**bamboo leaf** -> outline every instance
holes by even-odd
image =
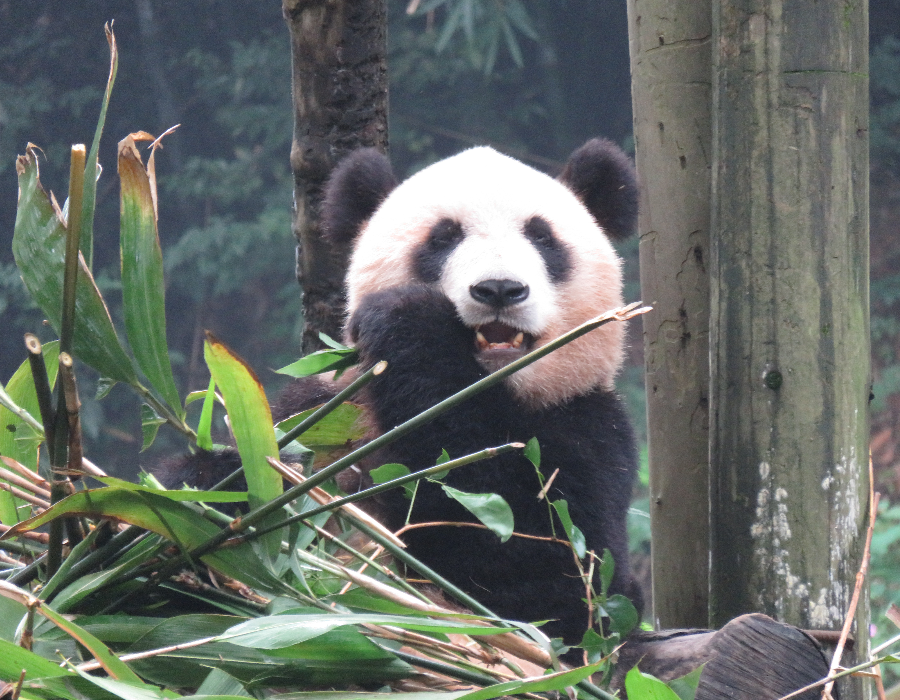
[[[309,640],[343,626],[361,624],[389,625],[406,629],[445,634],[491,635],[516,630],[514,627],[500,628],[447,620],[436,620],[424,617],[359,613],[349,614],[325,614],[300,615],[290,614],[253,619],[230,628],[219,639],[236,645],[269,650],[284,648]]]
[[[148,492],[163,496],[174,501],[187,502],[226,503],[247,502],[247,494],[243,492],[215,491],[189,490],[185,489],[179,490],[162,490],[136,484],[112,477],[98,477],[97,480],[109,486],[135,491]]]
[[[354,365],[358,360],[358,352],[354,349],[329,349],[315,352],[305,356],[275,372],[296,378],[300,378],[329,371],[342,371]]]
[[[23,668],[27,671],[26,679],[31,679],[59,676],[74,676],[75,674],[59,665],[8,641],[0,639],[0,678],[7,680],[17,680]]]
[[[541,458],[540,453],[540,446],[536,437],[533,437],[527,442],[522,454],[538,469],[540,468],[540,462]]]
[[[93,237],[93,227],[95,208],[97,183],[99,176],[99,167],[98,156],[100,143],[112,90],[118,67],[118,58],[117,47],[114,35],[110,26],[106,25],[105,30],[110,52],[110,69],[92,144],[87,157],[84,178],[84,186],[82,210],[82,232],[80,248],[84,257],[88,269],[92,269]]]
[[[442,485],[443,490],[452,498],[462,505],[492,531],[499,536],[502,542],[506,542],[512,534],[514,529],[514,522],[512,510],[504,499],[497,494],[490,493],[482,494],[467,493],[453,488],[446,485]]]
[[[204,353],[211,374],[221,393],[226,406],[248,486],[248,500],[251,509],[255,509],[281,495],[283,490],[281,476],[270,467],[267,461],[268,457],[278,458],[279,453],[275,437],[270,409],[262,386],[254,372],[248,366],[212,335],[207,332]],[[278,552],[281,540],[278,531],[266,536],[267,548],[270,553]],[[275,521],[277,514],[273,514],[260,525]]]
[[[142,441],[141,451],[145,450],[153,444],[160,426],[167,421],[162,417],[148,404],[141,404],[141,415]]]
[[[34,300],[44,312],[53,327],[59,332],[61,324],[66,233],[64,225],[40,183],[35,146],[29,145],[27,154],[18,158],[16,164],[19,182],[19,199],[13,241],[13,254],[25,285]],[[137,386],[138,382],[134,367],[120,344],[107,308],[83,259],[80,258],[76,297],[76,323],[74,331],[74,354],[107,377]]]
[[[642,700],[679,700],[678,695],[661,681],[651,675],[642,673],[636,665],[627,674],[625,680],[625,687],[629,698],[639,698]]]
[[[318,451],[341,446],[346,446],[350,442],[362,439],[366,435],[365,412],[360,406],[345,401],[295,439],[305,447]],[[278,423],[277,428],[286,433],[313,413],[318,409],[314,408],[298,414]]]
[[[215,388],[215,381],[211,378],[207,392],[205,394],[202,406],[201,415],[198,423],[197,436],[197,447],[210,451],[213,449],[213,442],[211,433],[214,404],[216,399]]]
[[[490,700],[504,695],[517,694],[528,692],[533,693],[563,690],[576,684],[587,678],[599,669],[600,663],[566,671],[554,673],[535,678],[529,678],[492,685],[482,689],[462,695],[458,700]],[[639,694],[631,695],[629,690],[629,697],[641,700],[647,700]]]
[[[640,621],[639,615],[632,602],[627,597],[617,594],[610,597],[604,605],[604,609],[610,620],[610,632],[617,633],[623,638],[637,626]]]
[[[581,559],[586,556],[586,541],[582,532],[573,522],[569,513],[568,505],[567,501],[563,499],[551,502],[558,515],[566,533],[567,538],[572,545],[577,556]]]
[[[124,315],[127,335],[137,363],[152,385],[181,418],[184,414],[172,372],[166,337],[163,267],[162,255],[157,228],[155,181],[144,167],[135,143],[135,133],[118,142],[118,169],[121,182],[121,213],[120,236]]]
[[[0,538],[2,540],[39,527],[58,517],[77,515],[97,518],[112,517],[159,534],[184,548],[193,548],[217,534],[220,529],[188,507],[156,493],[108,487],[99,489],[80,491],[60,501],[39,515],[18,524]],[[248,543],[225,548],[202,557],[205,563],[224,574],[265,591],[285,592],[286,586],[269,572]]]
[[[615,563],[612,555],[610,549],[604,549],[602,555],[602,559],[600,564],[599,571],[601,582],[601,590],[604,596],[611,584],[615,568]]]
[[[41,604],[37,611],[65,632],[88,650],[101,665],[107,673],[115,679],[139,685],[144,685],[143,681],[103,643],[93,635],[65,617],[56,612],[45,604]]]

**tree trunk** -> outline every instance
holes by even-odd
[[[321,348],[319,331],[340,339],[345,304],[343,286],[349,248],[327,244],[322,240],[319,218],[323,187],[333,167],[344,155],[358,147],[367,146],[387,151],[386,0],[283,0],[283,11],[291,36],[295,122],[291,161],[294,177],[294,232],[297,239],[297,275],[304,295],[305,329],[303,339],[304,353]]]
[[[628,0],[636,163],[641,182],[640,251],[642,298],[655,307],[644,319],[652,539],[653,595],[654,622],[659,628],[704,627],[708,624],[708,347],[709,285],[708,274],[710,161],[711,143],[711,0]]]
[[[711,268],[711,622],[717,627],[743,612],[761,612],[806,629],[839,629],[847,612],[861,558],[868,516],[867,407],[869,396],[868,257],[868,87],[867,2],[825,3],[814,0],[724,0],[713,4],[713,95],[714,105]],[[856,618],[856,655],[867,654],[867,597],[864,593]],[[858,684],[843,697],[863,697]]]

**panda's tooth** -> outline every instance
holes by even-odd
[[[489,343],[480,331],[476,331],[476,342],[479,350],[483,350],[487,349],[490,345]]]
[[[518,349],[522,344],[524,340],[524,332],[518,332],[511,344],[513,348]]]

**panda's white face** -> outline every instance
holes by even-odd
[[[462,322],[473,330],[473,354],[490,372],[595,316],[621,305],[620,261],[604,233],[575,195],[561,183],[489,148],[475,148],[428,167],[397,187],[374,213],[357,238],[347,276],[348,317],[367,293],[418,282],[437,286],[452,301]],[[621,361],[623,339],[620,324],[609,324],[536,362],[508,379],[510,386],[525,402],[539,406],[558,403],[599,386],[609,389]]]

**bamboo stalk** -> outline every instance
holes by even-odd
[[[49,490],[42,488],[31,481],[22,477],[15,473],[0,467],[0,478],[13,485],[17,486],[30,492],[36,496],[49,501],[50,495]]]
[[[47,501],[36,496],[32,493],[15,487],[10,484],[0,481],[0,489],[8,492],[15,497],[37,506],[43,509],[48,509],[51,504]]]
[[[29,362],[44,430],[45,438],[48,444],[53,444],[53,428],[55,420],[55,414],[52,404],[52,391],[42,351],[42,346],[39,340],[34,334],[26,333],[23,340],[29,353]]]
[[[518,449],[523,449],[525,445],[521,443],[511,443],[487,449],[423,470],[406,475],[341,498],[334,498],[320,489],[313,489],[308,493],[323,505],[284,520],[265,528],[261,528],[248,535],[243,539],[253,539],[285,526],[304,520],[326,511],[349,508],[352,503],[421,479]],[[373,528],[384,530],[384,537],[393,538],[396,546],[405,547],[404,543],[387,530],[377,521],[355,507],[344,513],[355,520],[361,517]],[[301,476],[294,483],[302,483],[307,480]],[[269,460],[271,464],[277,460]],[[286,474],[279,469],[279,473]],[[319,495],[312,495],[315,491]]]
[[[38,474],[31,470],[12,458],[0,455],[0,460],[10,469],[26,479],[30,480],[36,485],[45,489],[49,489],[50,483]]]

